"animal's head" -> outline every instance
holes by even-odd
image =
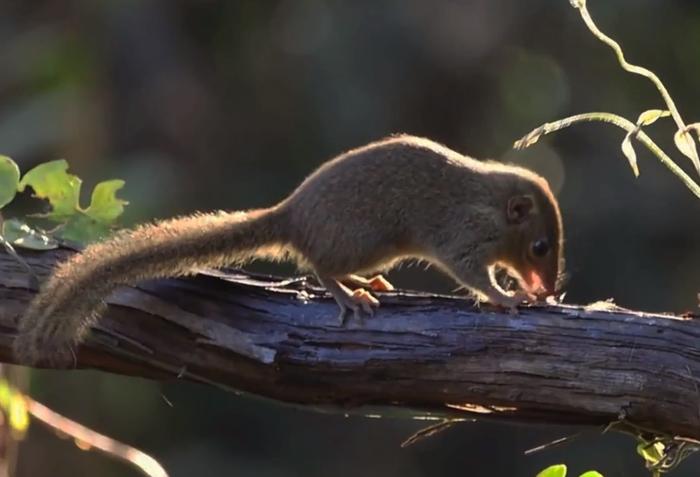
[[[563,255],[563,226],[557,201],[545,180],[533,174],[525,182],[525,186],[507,199],[505,214],[507,227],[505,252],[502,260],[505,265],[516,273],[523,289],[541,298],[558,294],[563,273],[564,260]]]

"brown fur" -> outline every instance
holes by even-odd
[[[26,311],[19,324],[20,333],[14,344],[15,355],[23,362],[34,363],[42,359],[65,362],[104,309],[103,299],[116,287],[146,279],[186,275],[198,268],[240,264],[259,256],[277,259],[292,257],[301,267],[313,270],[325,284],[333,284],[352,274],[386,269],[406,257],[416,257],[436,264],[461,284],[496,303],[512,307],[525,295],[507,296],[492,280],[490,270],[495,263],[509,266],[527,290],[529,272],[538,271],[548,292],[554,293],[562,255],[562,226],[558,206],[545,180],[530,171],[513,166],[473,160],[426,139],[399,135],[348,152],[322,165],[286,199],[272,208],[245,212],[199,214],[144,225],[92,246],[59,266]],[[506,217],[510,197],[530,197],[534,206],[524,221],[513,224]],[[546,258],[536,260],[530,252],[532,242],[546,236],[554,247]],[[335,284],[328,289],[338,298]]]

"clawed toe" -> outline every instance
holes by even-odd
[[[355,308],[354,311],[357,318],[360,310],[364,313],[370,316],[374,316],[374,307],[379,307],[379,302],[372,294],[365,290],[360,288],[353,291],[351,298],[355,304]]]
[[[363,288],[358,288],[351,291],[338,280],[319,277],[319,279],[331,294],[340,307],[340,312],[338,320],[341,324],[345,323],[347,313],[351,311],[356,319],[360,320],[367,316],[373,316],[375,308],[379,306],[379,300],[368,291]]]
[[[505,309],[512,314],[519,314],[518,305],[525,303],[530,303],[534,301],[534,297],[532,295],[525,292],[520,291],[510,295],[499,295],[489,296],[489,301],[494,305]]]
[[[345,296],[339,302],[341,309],[339,317],[339,322],[344,325],[348,312],[352,311],[353,315],[356,320],[362,320],[368,316],[370,317],[374,316],[375,308],[379,306],[379,301],[370,293],[363,289],[355,289],[352,293]]]
[[[392,291],[396,288],[383,276],[379,274],[368,279],[358,275],[349,275],[340,280],[350,286],[360,287],[374,291],[383,292]]]
[[[395,288],[384,276],[380,275],[376,275],[368,280],[368,283],[371,290],[376,291],[393,291]]]

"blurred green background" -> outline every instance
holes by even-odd
[[[391,0],[357,1],[90,0],[38,1],[0,3],[0,152],[12,156],[24,171],[42,161],[66,157],[89,191],[97,181],[117,176],[127,181],[122,195],[131,202],[123,224],[198,210],[266,206],[282,198],[316,166],[337,153],[398,131],[427,136],[469,155],[501,159],[529,165],[546,175],[558,190],[567,233],[568,302],[585,302],[612,297],[624,307],[681,312],[695,307],[698,288],[700,203],[647,152],[637,146],[642,177],[635,180],[621,153],[622,132],[608,125],[583,125],[546,138],[525,153],[511,152],[511,142],[543,122],[579,112],[606,110],[634,119],[644,109],[664,107],[651,83],[621,71],[610,51],[590,35],[567,0]],[[594,467],[609,477],[646,475],[631,438],[590,433],[565,446],[526,457],[522,451],[577,429],[533,425],[465,424],[405,450],[398,446],[421,423],[316,414],[206,387],[178,383],[162,384],[92,372],[36,372],[33,376],[33,395],[66,415],[155,455],[175,477],[207,475],[262,476],[497,476],[530,477],[548,464],[566,461],[574,474]],[[630,60],[653,68],[665,81],[688,122],[700,120],[700,54],[700,3],[695,0],[588,0],[599,26],[621,41]],[[35,425],[20,451],[19,476],[137,476],[136,471],[100,455],[82,451]],[[454,285],[436,272],[408,269],[390,275],[399,286],[446,291]],[[670,152],[673,126],[667,119],[649,130]],[[700,460],[692,457],[674,476],[696,476]],[[290,273],[292,268],[257,265],[253,269]]]

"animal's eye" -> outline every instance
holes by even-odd
[[[542,257],[548,253],[550,249],[550,245],[546,239],[541,239],[533,242],[532,245],[532,254],[537,257]]]

